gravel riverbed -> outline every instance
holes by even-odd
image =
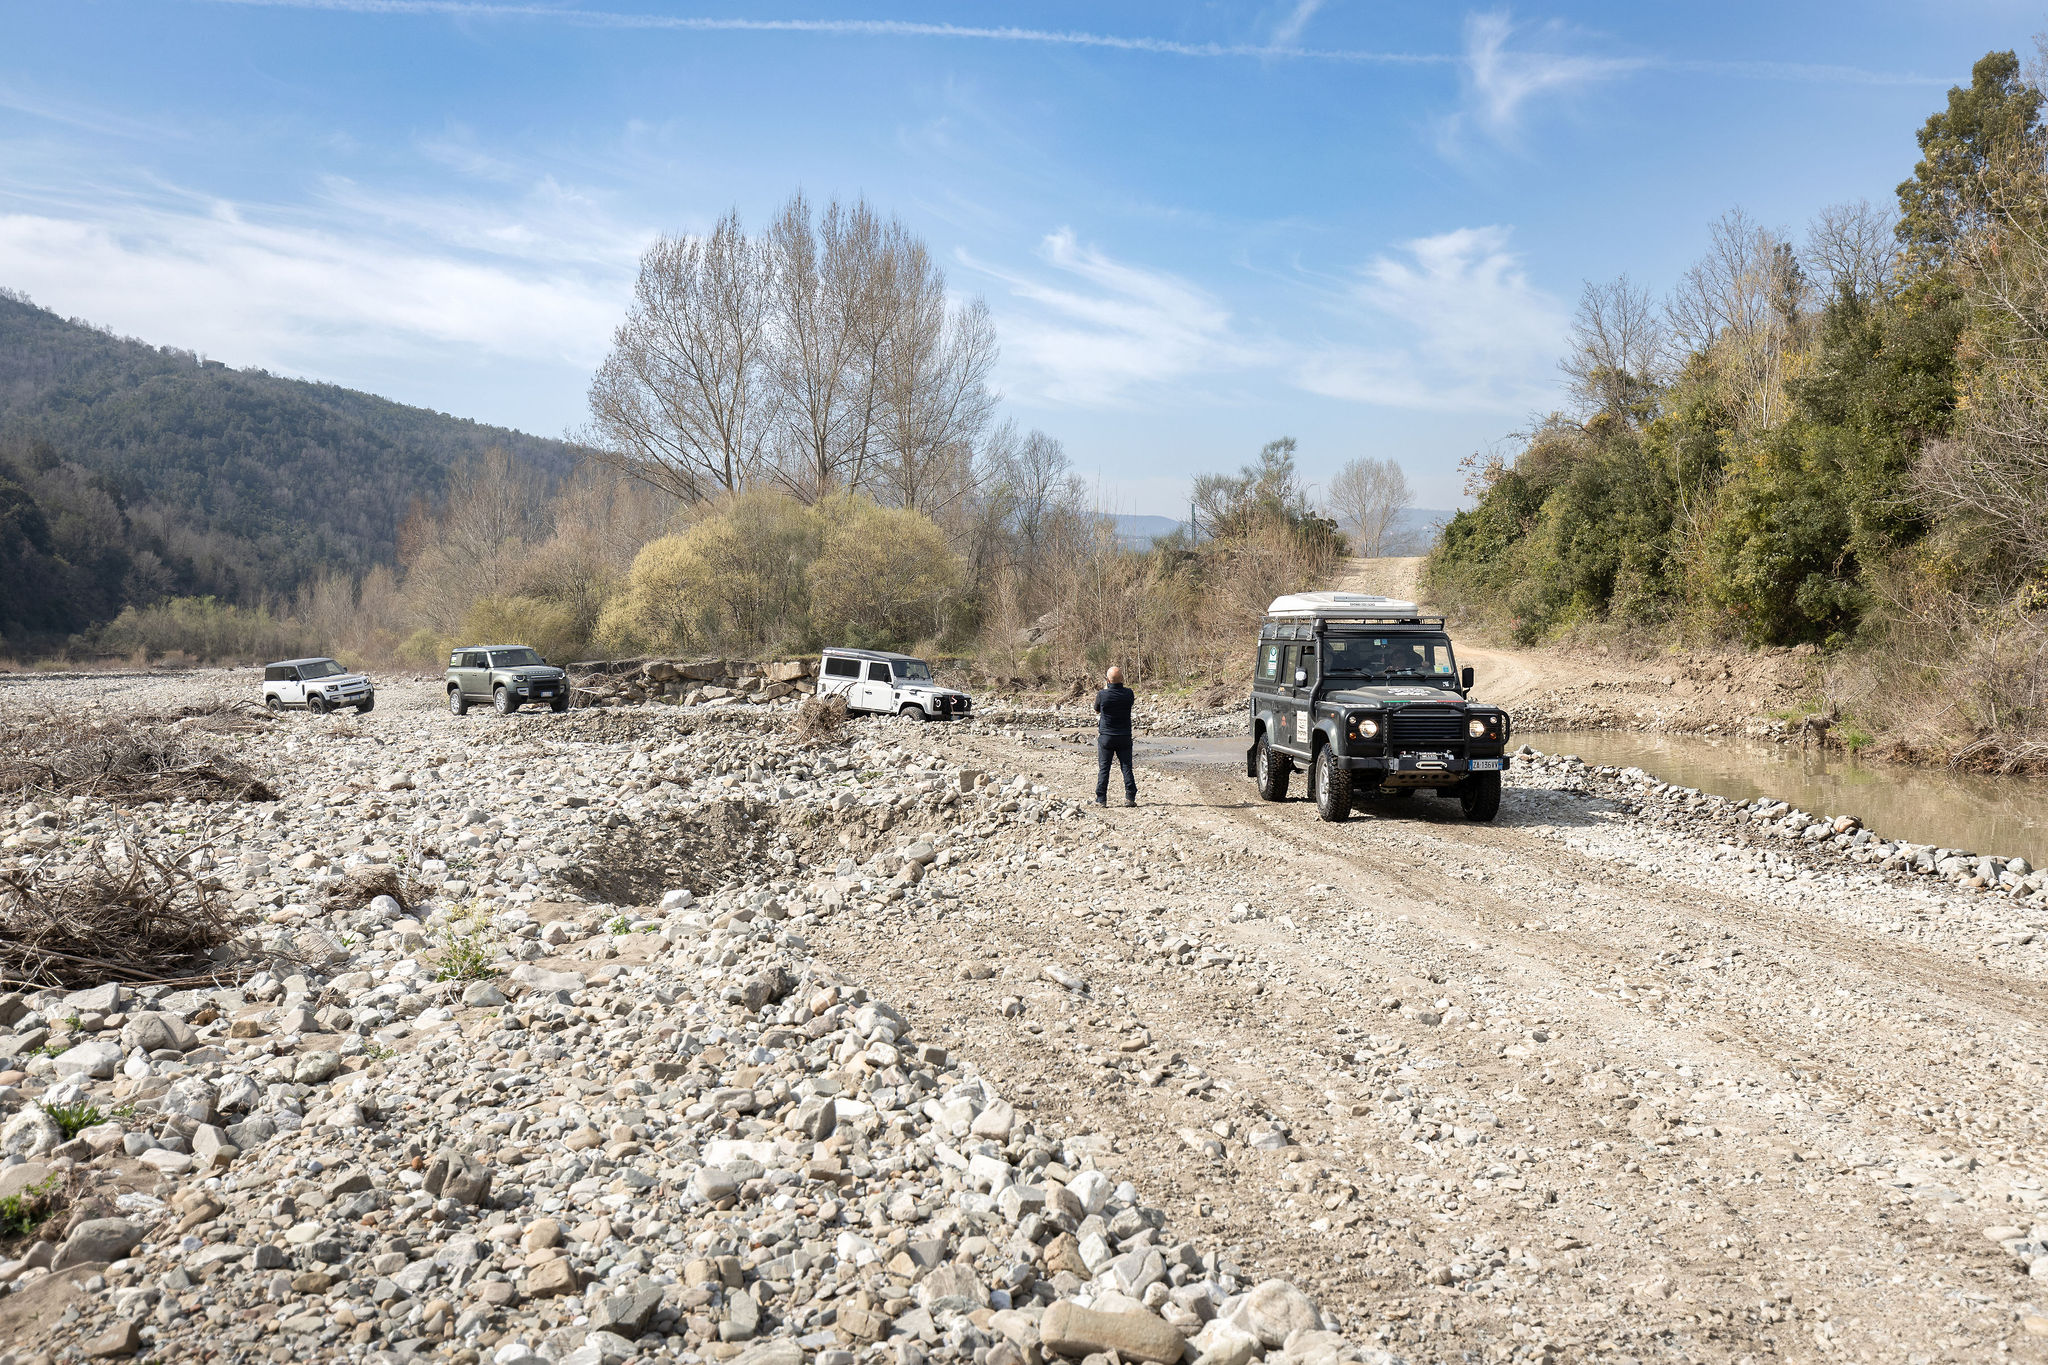
[[[1319,825],[1303,803],[1259,804],[1240,773],[1146,769],[1139,810],[1087,808],[1094,754],[1044,735],[1069,714],[993,709],[968,726],[860,721],[835,739],[799,740],[788,707],[661,707],[451,718],[432,683],[384,683],[370,715],[265,719],[203,742],[252,764],[280,800],[139,806],[42,797],[7,812],[0,871],[54,875],[99,841],[171,849],[250,919],[251,955],[196,987],[88,983],[0,995],[0,1199],[63,1196],[36,1230],[0,1241],[0,1353],[33,1358],[808,1362],[1279,1362],[1747,1358],[2048,1359],[2043,1052],[2036,1023],[2048,958],[2039,874],[2023,864],[1895,844],[1827,815],[1734,804],[1555,757],[1524,757],[1496,826],[1469,825],[1436,800],[1366,803],[1349,825]],[[244,674],[17,682],[0,705],[122,724],[242,695]]]

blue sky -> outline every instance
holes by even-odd
[[[0,285],[132,335],[555,436],[582,424],[587,382],[626,303],[637,253],[656,233],[701,230],[730,206],[757,225],[797,187],[816,199],[865,194],[927,238],[958,294],[986,296],[1001,329],[1007,413],[1058,436],[1112,511],[1176,512],[1191,473],[1237,465],[1272,435],[1294,434],[1311,479],[1360,454],[1399,458],[1427,505],[1452,505],[1460,456],[1498,441],[1556,403],[1559,343],[1581,281],[1624,273],[1661,291],[1703,249],[1706,223],[1732,206],[1794,233],[1829,202],[1887,198],[1915,160],[1913,133],[1987,49],[2032,46],[2038,3],[1590,5],[1514,9],[1324,1],[992,5],[383,0],[0,0]]]

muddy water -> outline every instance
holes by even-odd
[[[1841,755],[1745,740],[1614,732],[1517,732],[1515,739],[1547,753],[1575,754],[1592,764],[1641,768],[1661,780],[1737,799],[1771,796],[1815,815],[1854,815],[1884,838],[1965,850],[1988,856],[2023,856],[2038,867],[2048,860],[2048,783],[2038,779],[1951,775],[1942,771],[1860,763]]]
[[[1640,768],[1662,780],[1737,799],[1774,797],[1815,815],[1855,815],[1882,837],[2003,857],[2023,856],[2037,866],[2048,866],[2048,782],[2039,779],[1957,776],[1940,771],[1858,763],[1840,755],[1736,739],[1613,732],[1518,732],[1514,739],[1548,753],[1575,754],[1592,764]],[[1234,738],[1140,738],[1136,756],[1149,763],[1243,768],[1246,740]]]

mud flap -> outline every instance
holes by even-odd
[[[1255,739],[1247,751],[1246,764],[1246,776],[1257,779],[1257,768],[1258,743]]]

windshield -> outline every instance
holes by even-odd
[[[301,680],[311,680],[340,675],[346,671],[336,662],[329,659],[299,666],[299,673]]]
[[[1342,676],[1374,680],[1414,679],[1444,686],[1454,686],[1456,670],[1448,636],[1438,634],[1407,634],[1382,636],[1330,637],[1325,640],[1325,677]]]
[[[932,677],[928,663],[916,660],[891,661],[896,678],[911,681],[930,682]]]
[[[496,668],[512,668],[541,665],[542,661],[537,652],[529,648],[491,651],[491,667]]]

